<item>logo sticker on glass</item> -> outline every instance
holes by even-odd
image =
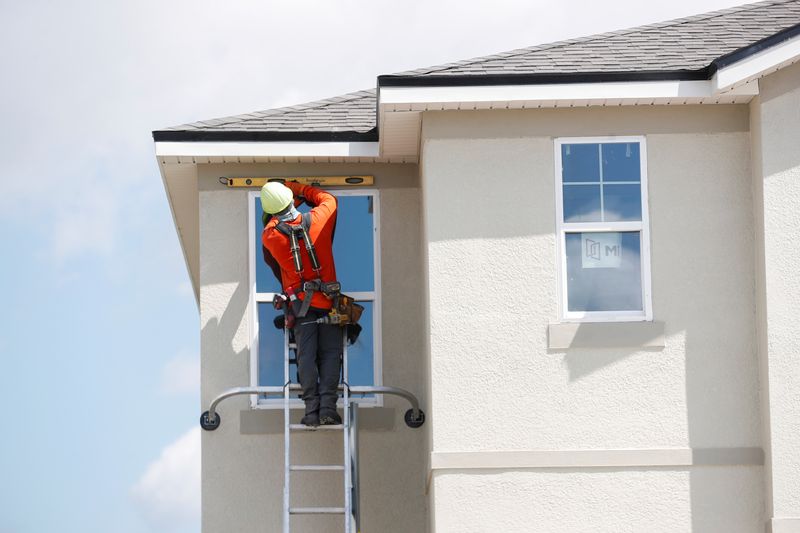
[[[620,268],[622,257],[621,233],[617,232],[609,232],[605,233],[593,232],[581,233],[582,259],[582,268]]]

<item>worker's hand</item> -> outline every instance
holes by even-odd
[[[285,184],[293,193],[296,197],[298,196],[302,196],[302,192],[304,187],[303,185],[295,181],[287,181]]]

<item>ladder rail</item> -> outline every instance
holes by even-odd
[[[342,360],[343,410],[343,422],[344,426],[343,433],[344,475],[344,507],[345,511],[344,522],[344,533],[354,533],[351,528],[352,520],[352,479],[350,445],[350,410],[349,387],[349,372],[348,361],[347,338],[342,328]]]
[[[290,517],[291,513],[290,500],[291,474],[290,417],[290,363],[289,332],[285,328],[284,333],[284,385],[283,389],[284,397],[284,474],[283,505],[283,533],[290,533]]]

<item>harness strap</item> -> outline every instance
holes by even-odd
[[[305,213],[301,215],[301,223],[297,225],[291,225],[286,222],[280,222],[274,227],[279,231],[285,235],[290,239],[290,248],[292,253],[295,270],[301,280],[302,290],[306,293],[300,309],[297,314],[297,317],[304,318],[309,310],[314,293],[320,289],[320,282],[305,282],[303,274],[304,269],[300,252],[299,243],[300,238],[304,241],[313,269],[318,277],[321,268],[315,248],[311,239],[308,233],[311,225],[311,213]]]
[[[299,241],[298,237],[305,241],[307,251],[311,260],[312,268],[316,271],[320,270],[320,266],[313,243],[308,234],[311,224],[311,213],[305,213],[301,215],[301,223],[297,225],[291,225],[286,222],[280,222],[274,227],[290,239],[290,245],[294,261],[295,271],[302,277],[303,266],[299,248]]]

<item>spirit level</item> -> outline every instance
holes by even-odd
[[[221,177],[219,179],[220,183],[232,187],[261,187],[266,183],[270,181],[278,181],[280,182],[293,181],[306,185],[311,185],[321,187],[346,186],[369,186],[374,184],[374,176],[368,175],[352,176],[313,176],[291,177],[235,177],[231,178]]]

